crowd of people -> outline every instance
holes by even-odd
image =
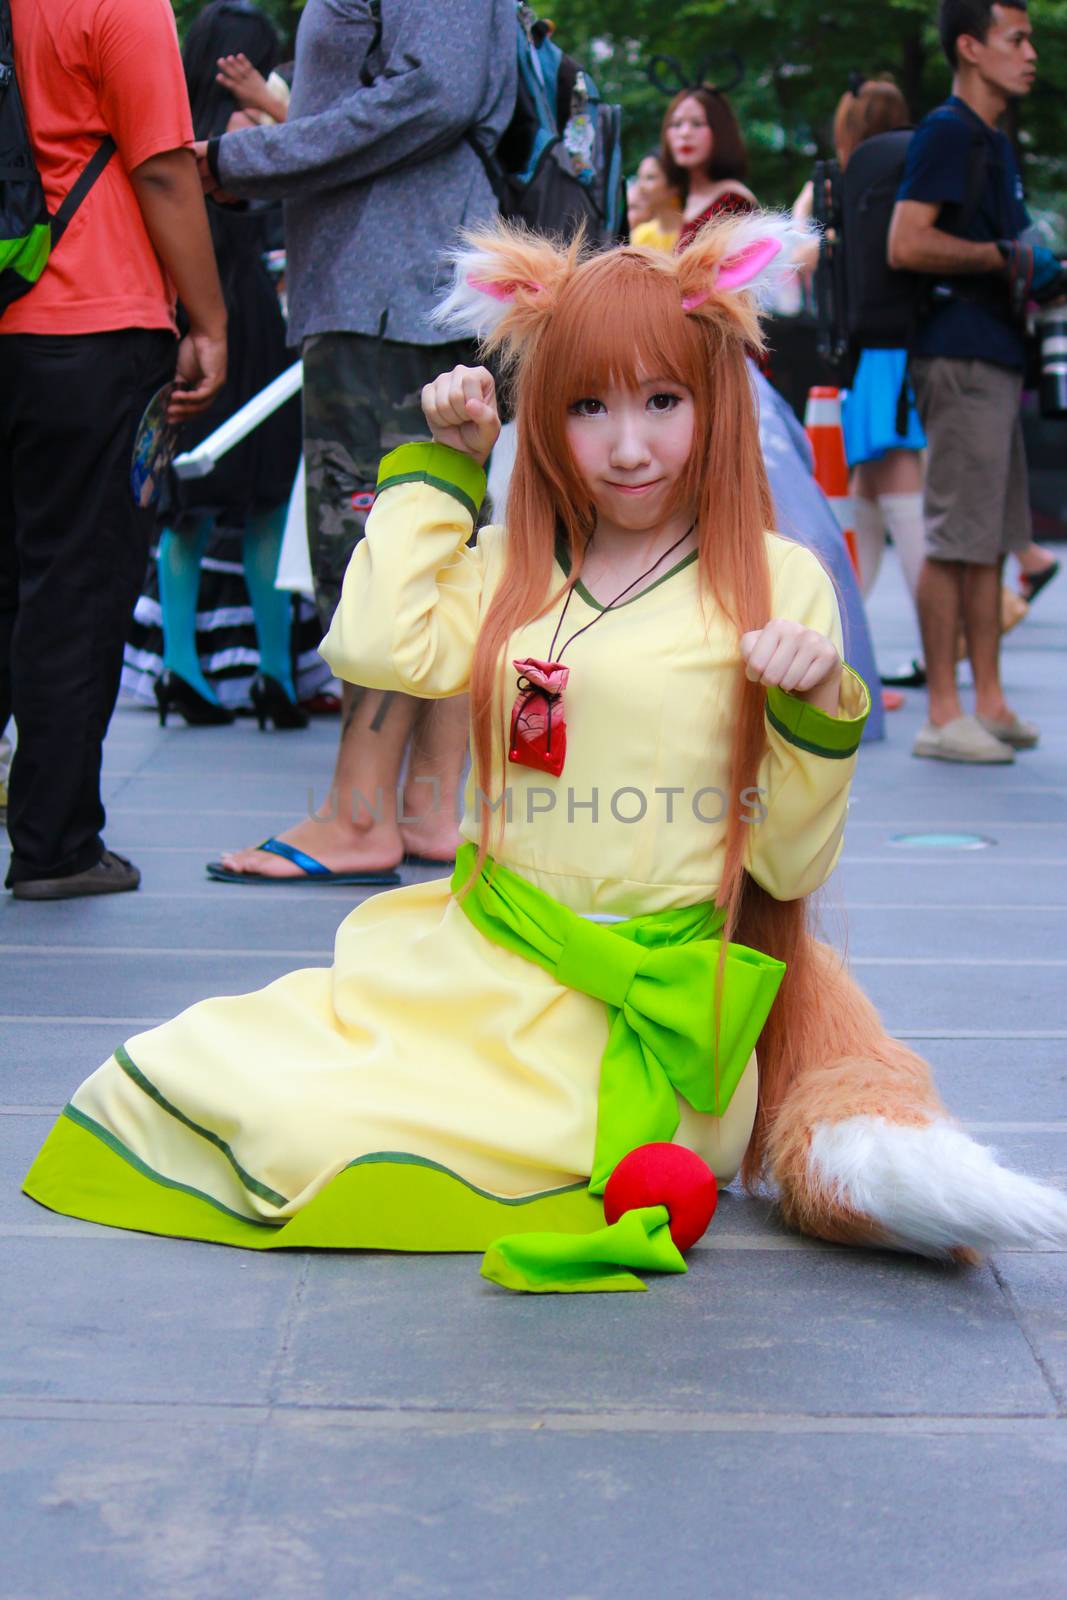
[[[483,153],[506,134],[517,88],[511,0],[488,0],[462,48],[429,5],[358,9],[340,25],[327,8],[310,6],[288,65],[273,26],[248,0],[209,0],[178,51],[166,0],[132,11],[126,0],[83,0],[58,28],[14,0],[19,78],[46,196],[54,207],[105,134],[118,144],[41,279],[0,318],[0,448],[11,489],[0,551],[0,721],[19,728],[9,780],[10,887],[18,897],[47,898],[136,887],[138,870],[103,845],[98,762],[127,644],[128,680],[190,724],[229,724],[242,698],[267,728],[300,729],[312,709],[334,709],[313,643],[329,627],[351,555],[363,536],[381,455],[426,433],[418,394],[441,369],[475,360],[472,339],[446,339],[434,317],[443,260],[460,232],[491,219],[498,203]],[[1016,556],[1022,600],[1035,598],[1060,567],[1053,553],[1033,542],[1019,416],[1025,302],[1059,295],[1063,270],[1047,249],[1026,244],[1028,222],[1014,150],[998,124],[1009,103],[1029,91],[1036,57],[1027,10],[983,0],[941,0],[940,23],[953,91],[911,137],[885,254],[891,266],[921,275],[929,291],[906,347],[854,346],[844,410],[857,570],[849,566],[820,496],[797,478],[806,447],[773,385],[773,357],[752,353],[777,527],[815,548],[833,574],[847,615],[850,659],[870,679],[876,671],[863,611],[889,537],[916,605],[922,648],[892,681],[928,688],[929,714],[914,754],[961,762],[1008,762],[1039,735],[1005,700],[999,672],[1000,631],[1025,609],[1002,598],[1005,557]],[[469,715],[462,697],[436,704],[344,684],[337,756],[325,808],[208,867],[223,882],[315,876],[353,883],[390,883],[403,860],[451,861]],[[683,253],[713,219],[756,213],[743,134],[726,93],[700,82],[677,90],[665,111],[660,146],[641,157],[627,195],[632,244]],[[303,356],[303,401],[290,401],[200,481],[170,476],[151,516],[124,503],[125,446],[144,406],[166,379],[175,332],[180,340],[170,415],[189,449],[288,364],[287,342]],[[858,148],[912,122],[901,91],[885,76],[854,80],[840,98],[831,133],[842,174]],[[314,612],[275,584],[286,516],[302,451]],[[288,328],[266,262],[285,245]],[[959,654],[970,657],[976,709],[965,713],[957,684]],[[360,797],[393,793],[406,772],[398,814],[378,816]],[[396,49],[436,69],[384,70]],[[812,213],[811,185],[792,208],[799,225]],[[62,93],[67,72],[86,85],[77,104]],[[809,282],[820,246],[797,247]],[[72,414],[63,429],[51,396],[57,386]],[[98,378],[104,349],[124,352]],[[103,404],[98,382],[121,385]]]

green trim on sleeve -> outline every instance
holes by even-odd
[[[453,496],[476,519],[486,492],[487,474],[469,455],[435,442],[412,442],[401,445],[384,457],[379,468],[377,490],[379,494],[390,488],[403,483],[424,482]]]
[[[846,710],[855,706],[855,714],[848,716],[834,716],[776,686],[767,689],[766,714],[769,724],[786,740],[801,750],[829,759],[850,759],[858,750],[870,707],[869,689],[863,679],[846,664],[842,684],[841,701]]]

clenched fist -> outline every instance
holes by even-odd
[[[485,367],[470,368],[460,365],[434,379],[422,389],[421,398],[422,408],[434,440],[468,455],[484,466],[500,432],[501,425],[495,401],[495,384],[492,376]]]
[[[776,686],[831,713],[837,711],[843,663],[835,645],[825,636],[790,619],[772,619],[763,628],[744,633],[739,641],[748,679],[768,687]]]

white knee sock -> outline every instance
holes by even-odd
[[[897,553],[903,574],[913,600],[916,596],[919,577],[925,557],[925,532],[922,495],[918,492],[881,494],[878,498],[878,504]]]
[[[853,527],[859,564],[859,583],[862,594],[866,597],[874,586],[880,567],[885,546],[885,528],[879,504],[854,493],[851,499]]]

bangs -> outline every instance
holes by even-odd
[[[590,259],[577,270],[561,297],[543,342],[543,372],[551,377],[553,396],[564,409],[582,397],[597,394],[614,385],[636,390],[644,380],[661,378],[685,385],[697,396],[708,359],[706,336],[681,307],[677,277],[667,262],[644,250],[623,248]]]

